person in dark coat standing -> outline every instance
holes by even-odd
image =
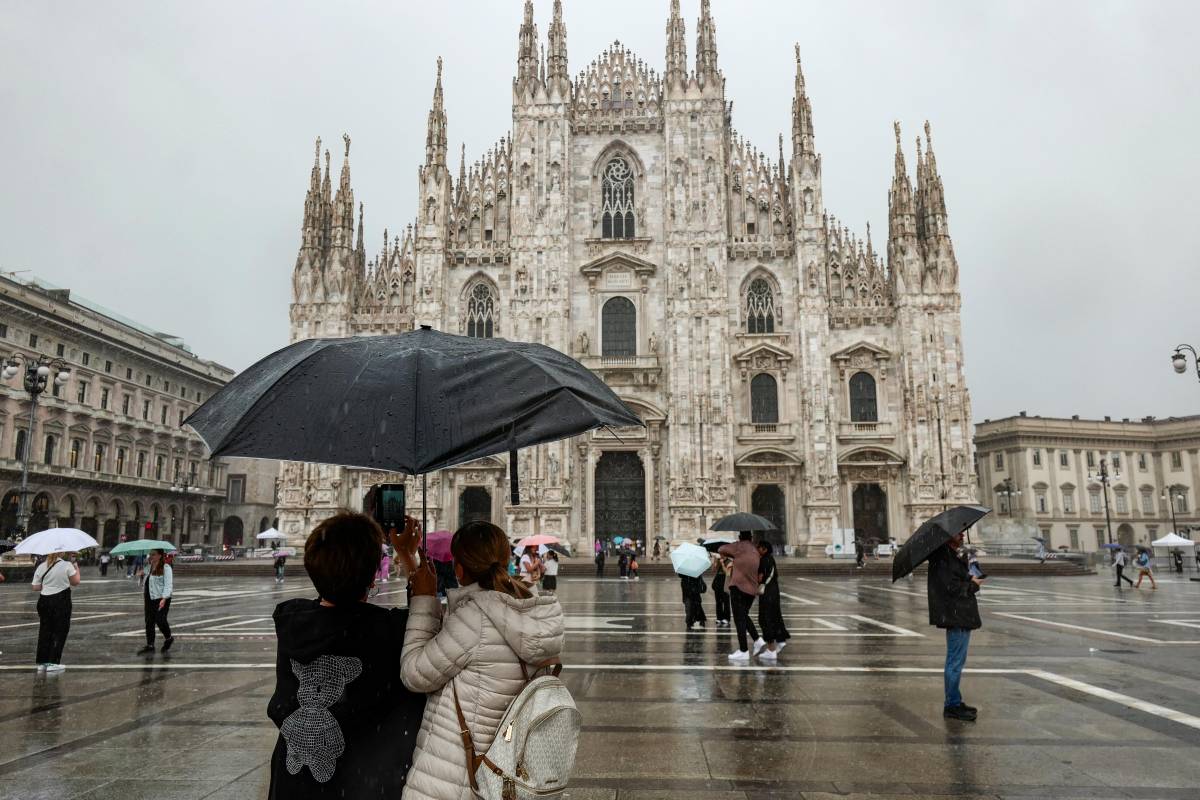
[[[712,561],[715,569],[712,584],[715,599],[716,613],[716,626],[721,627],[729,627],[731,619],[730,595],[726,589],[726,583],[728,575],[728,562],[715,554],[712,554]]]
[[[930,555],[927,588],[930,624],[945,630],[947,646],[944,676],[945,696],[943,717],[967,721],[976,721],[977,709],[964,703],[960,690],[961,675],[966,661],[971,631],[980,628],[981,624],[976,595],[985,579],[972,576],[960,555],[964,534],[960,533]]]
[[[707,589],[703,578],[684,575],[680,575],[682,597],[685,609],[686,628],[691,631],[696,623],[703,627],[707,620],[706,614],[703,608],[702,595]]]
[[[603,577],[606,557],[604,549],[598,549],[595,555],[596,577]]]

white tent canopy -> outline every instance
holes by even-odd
[[[285,539],[286,537],[274,528],[270,528],[258,534],[257,535],[257,539],[261,540],[276,539]]]
[[[1192,547],[1196,544],[1192,540],[1182,537],[1173,532],[1157,540],[1151,542],[1152,546],[1157,547]]]

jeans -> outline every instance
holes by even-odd
[[[730,587],[729,591],[734,621],[738,639],[740,651],[749,651],[749,643],[759,638],[759,633],[750,616],[750,609],[755,599],[755,595],[748,594],[735,587]]]
[[[959,687],[964,666],[966,661],[971,631],[965,628],[946,628],[947,653],[945,664],[944,682],[945,686],[945,707],[949,708],[960,705],[963,701]]]
[[[37,664],[60,664],[64,647],[70,628],[72,608],[71,591],[67,589],[55,594],[38,596],[37,609],[40,621],[38,636],[36,659]]]

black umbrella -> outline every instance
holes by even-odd
[[[561,555],[569,557],[571,555],[569,550],[564,545],[557,543],[549,543],[544,545],[548,550],[553,551]]]
[[[14,549],[16,547],[16,543],[9,539],[0,540],[0,554],[7,552]]]
[[[738,512],[721,518],[709,528],[713,531],[768,531],[778,529],[771,521],[761,516],[745,512]]]
[[[893,582],[913,571],[935,551],[953,537],[966,530],[991,511],[988,507],[970,505],[950,508],[926,521],[900,548],[893,561]]]
[[[233,379],[185,420],[204,440],[214,457],[223,455],[303,461],[400,472],[415,476],[506,451],[510,453],[510,486],[513,505],[519,502],[516,462],[516,449],[563,439],[601,427],[641,426],[641,420],[594,374],[570,357],[545,345],[449,335],[426,328],[403,334],[300,341],[263,359]]]

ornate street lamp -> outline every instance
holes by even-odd
[[[1160,496],[1161,499],[1167,500],[1170,509],[1172,521],[1172,532],[1178,534],[1179,533],[1176,519],[1175,498],[1182,493],[1177,491],[1177,487],[1173,485],[1168,487]]]
[[[1176,349],[1171,358],[1172,366],[1177,373],[1182,374],[1186,372],[1187,366],[1187,357],[1184,352],[1185,350],[1191,353],[1193,362],[1196,366],[1197,376],[1200,380],[1200,356],[1195,348],[1188,344],[1180,344]]]
[[[1002,484],[1002,488],[999,493],[1006,495],[1007,503],[1007,513],[1010,517],[1014,516],[1013,509],[1013,498],[1015,495],[1018,499],[1022,496],[1022,491],[1016,487],[1011,477],[1006,477]]]
[[[1107,459],[1101,458],[1098,472],[1088,471],[1088,481],[1098,482],[1102,485],[1107,533],[1107,543],[1112,544],[1111,520],[1108,496],[1108,487],[1113,479],[1118,481],[1122,478],[1119,469],[1110,475],[1108,470]]]
[[[183,478],[177,469],[170,487],[171,491],[181,493],[181,504],[182,530],[178,545],[190,540],[189,519],[188,515],[187,500],[188,493],[197,490],[195,469],[193,467],[188,477]]]
[[[62,386],[70,379],[70,369],[64,361],[43,356],[30,357],[22,353],[16,353],[5,360],[0,376],[6,382],[24,370],[23,385],[31,398],[28,427],[22,455],[22,475],[17,523],[21,535],[25,534],[29,519],[28,490],[28,479],[29,465],[33,449],[38,398],[46,389],[54,372],[53,382],[55,386]]]

